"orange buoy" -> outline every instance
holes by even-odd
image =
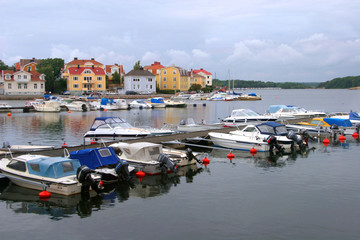
[[[66,143],[64,142],[61,147],[63,148],[67,148],[68,147]]]
[[[145,177],[145,173],[140,170],[141,171],[136,172],[136,177],[139,178],[144,178]]]
[[[11,112],[8,112],[7,115],[9,117],[12,115]]]
[[[339,136],[339,140],[342,144],[346,139],[346,137],[342,135]]]
[[[250,148],[250,152],[253,156],[254,155],[258,152],[257,151],[254,147],[251,149]]]
[[[227,153],[227,157],[230,161],[235,157],[233,153],[231,151],[228,155]]]
[[[105,113],[107,110],[108,109],[104,109]]]
[[[206,166],[210,163],[210,160],[209,159],[205,157],[206,158],[202,159],[202,163]]]
[[[327,138],[326,137],[323,141],[323,143],[326,147],[330,144],[330,140]]]
[[[359,134],[356,132],[355,131],[352,135],[352,136],[354,139],[358,139],[359,138]]]
[[[70,109],[68,112],[69,113],[71,113]]]
[[[49,199],[51,195],[51,193],[45,190],[39,193],[39,198],[43,200]]]

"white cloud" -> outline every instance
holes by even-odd
[[[193,49],[192,52],[193,57],[200,60],[202,59],[206,59],[210,57],[210,54],[204,51],[197,49]]]
[[[168,55],[170,59],[169,58],[169,63],[168,65],[174,64],[177,66],[181,66],[185,68],[188,67],[191,61],[191,56],[184,51],[180,50],[169,49],[171,50],[166,51],[166,55]]]
[[[141,61],[141,65],[146,65],[151,64],[155,61],[159,61],[160,59],[160,58],[156,53],[150,52],[146,52],[142,58]]]

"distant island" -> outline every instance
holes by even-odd
[[[309,89],[314,88],[337,89],[356,89],[360,90],[360,76],[346,76],[348,77],[337,78],[324,82],[269,82],[250,80],[225,80],[213,79],[213,86],[222,87],[227,86],[231,88],[269,88],[292,89]]]

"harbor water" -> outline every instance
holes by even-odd
[[[349,139],[344,142],[333,141],[326,147],[319,141],[310,142],[310,147],[308,151],[286,155],[271,155],[264,153],[258,153],[253,156],[249,152],[234,151],[235,158],[231,160],[227,159],[228,150],[215,149],[205,154],[211,160],[208,166],[194,166],[182,168],[178,174],[147,176],[141,181],[137,178],[133,184],[116,184],[107,187],[103,195],[86,198],[76,195],[67,197],[54,195],[47,201],[39,200],[38,192],[13,185],[2,179],[0,183],[0,235],[2,239],[142,239],[146,238],[157,239],[359,239],[360,235],[360,183],[359,179],[360,165],[360,145],[358,140]],[[128,110],[101,112],[22,113],[13,111],[11,118],[4,113],[0,113],[0,144],[6,141],[12,144],[39,144],[60,146],[65,140],[68,145],[78,145],[83,143],[83,135],[90,127],[95,117],[102,116],[121,116],[135,126],[144,126],[161,127],[165,124],[176,125],[183,119],[191,117],[198,121],[216,122],[230,114],[231,110],[239,108],[249,108],[263,114],[269,106],[275,104],[290,104],[300,106],[310,110],[321,110],[329,113],[340,112],[359,111],[358,102],[359,92],[347,90],[256,90],[262,97],[262,101],[243,101],[221,102],[198,101],[189,103],[187,108],[174,108],[143,110]],[[7,101],[12,106],[21,106],[25,101]]]

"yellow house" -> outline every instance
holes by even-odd
[[[193,74],[192,75],[190,81],[190,86],[194,84],[198,84],[201,85],[202,88],[205,88],[206,86],[206,78],[203,76],[199,74],[195,74],[197,73]]]
[[[175,90],[186,91],[189,89],[190,85],[190,72],[185,69],[179,67],[171,66],[170,67],[166,67],[162,69],[160,69],[160,73],[157,77],[157,87],[161,90]]]
[[[105,72],[102,64],[98,62],[93,58],[90,60],[79,60],[75,57],[74,60],[66,64],[62,73],[62,77],[67,80],[67,90],[72,93],[93,92],[106,92],[106,81]]]

